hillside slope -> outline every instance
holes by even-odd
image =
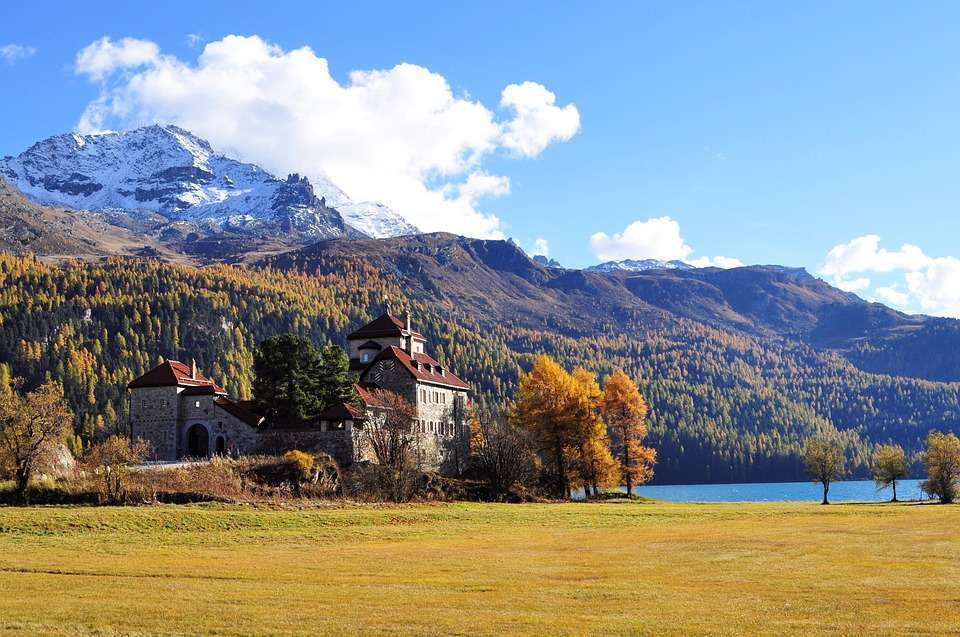
[[[253,349],[266,337],[290,331],[319,343],[343,343],[345,335],[379,313],[387,300],[396,308],[410,308],[418,328],[431,340],[438,358],[473,385],[478,403],[502,406],[511,398],[520,374],[543,351],[570,367],[583,366],[602,375],[620,367],[639,380],[651,407],[650,442],[659,449],[657,481],[678,482],[802,479],[799,455],[806,438],[821,431],[843,439],[854,475],[865,476],[868,458],[875,444],[891,441],[904,445],[915,461],[930,428],[960,428],[960,384],[865,372],[852,363],[861,340],[913,344],[921,333],[934,348],[938,328],[955,334],[953,323],[886,312],[795,271],[768,267],[696,271],[693,278],[676,278],[676,273],[597,273],[541,268],[508,242],[469,240],[445,234],[381,241],[330,241],[268,259],[254,267],[174,265],[151,259],[112,259],[96,262],[71,261],[55,268],[29,257],[0,256],[0,361],[35,385],[48,376],[64,381],[83,436],[125,425],[126,383],[164,357],[197,360],[204,370],[239,397],[249,395]],[[860,326],[820,344],[817,335],[832,311],[882,317],[875,332]],[[957,368],[945,355],[945,369]]]
[[[827,352],[838,352],[863,370],[933,380],[960,381],[960,320],[908,315],[837,289],[799,269],[777,266],[597,272],[549,268],[536,263],[510,242],[478,240],[439,233],[379,241],[328,241],[267,259],[262,263],[281,268],[296,268],[306,271],[335,272],[343,261],[358,258],[397,277],[404,289],[416,299],[483,318],[488,324],[517,324],[532,329],[550,329],[569,336],[587,336],[615,328],[642,334],[684,319],[723,330],[732,330],[765,339],[790,339]]]

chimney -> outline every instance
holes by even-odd
[[[191,364],[191,377],[194,381],[198,379],[198,371],[197,364],[195,359],[192,359]]]
[[[409,310],[408,310],[406,314],[406,329],[409,333],[411,330],[411,314]]]
[[[387,300],[384,305],[385,313],[387,316],[391,315],[391,311],[390,304],[389,300]]]

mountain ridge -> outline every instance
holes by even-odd
[[[208,142],[175,125],[153,125],[118,133],[83,135],[73,133],[58,135],[37,142],[17,156],[0,159],[0,175],[36,203],[127,217],[136,222],[150,217],[155,223],[190,224],[196,232],[211,236],[224,234],[257,237],[268,235],[285,242],[304,244],[324,238],[407,234],[418,231],[385,206],[353,202],[338,188],[322,176],[316,185],[295,173],[280,179],[254,164],[245,163],[216,152]],[[345,215],[334,207],[334,203],[344,208]]]

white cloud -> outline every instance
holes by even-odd
[[[7,64],[12,64],[20,60],[31,56],[35,54],[37,50],[33,47],[11,43],[9,44],[0,45],[0,59],[4,60]]]
[[[154,66],[160,63],[161,59],[159,47],[153,42],[131,38],[124,38],[116,43],[108,37],[104,37],[87,46],[78,53],[75,60],[75,71],[79,74],[88,76],[95,80],[102,80],[108,75],[120,70],[137,68],[149,65]]]
[[[885,287],[879,287],[874,290],[874,294],[877,299],[881,301],[897,307],[905,307],[909,305],[911,296],[907,293],[897,289],[895,286],[887,286]]]
[[[484,172],[482,160],[498,150],[525,157],[537,156],[551,142],[569,139],[579,127],[579,115],[573,103],[559,108],[548,89],[531,82],[505,87],[501,104],[507,117],[500,117],[480,102],[454,94],[446,78],[423,67],[404,63],[389,69],[353,71],[343,84],[331,76],[327,61],[307,47],[286,51],[257,37],[229,36],[205,45],[195,64],[162,53],[153,42],[127,39],[116,42],[103,38],[78,53],[76,71],[102,83],[101,95],[87,106],[77,127],[84,132],[161,122],[176,123],[209,140],[217,148],[280,174],[295,172],[328,177],[356,201],[376,201],[390,206],[425,231],[445,230],[478,237],[502,237],[499,218],[478,208],[480,200],[509,193],[509,178]]]
[[[745,264],[737,258],[720,256],[714,257],[701,257],[687,260],[687,262],[697,268],[706,267],[715,267],[725,269],[743,267]]]
[[[534,240],[533,255],[541,255],[547,257],[549,256],[549,243],[545,238],[539,237]]]
[[[921,268],[928,264],[930,260],[919,247],[909,244],[903,244],[898,251],[892,252],[879,247],[880,237],[876,235],[866,235],[854,239],[845,244],[838,245],[831,249],[827,255],[820,273],[830,276],[840,278],[852,273],[869,272],[891,272],[897,270],[913,270]]]
[[[849,280],[838,278],[834,281],[834,285],[842,290],[849,292],[857,292],[865,290],[871,286],[871,279],[864,277],[858,277],[860,278],[849,279]]]
[[[929,266],[921,271],[909,272],[905,275],[906,286],[911,297],[918,301],[920,308],[926,312],[947,316],[960,317],[960,259],[953,257],[934,258]]]
[[[616,261],[627,259],[683,260],[697,267],[719,267],[723,268],[738,267],[744,264],[737,259],[724,256],[689,258],[694,251],[682,237],[679,223],[668,216],[635,221],[628,225],[622,233],[616,233],[611,236],[603,232],[598,232],[591,236],[589,242],[590,248],[599,261]]]
[[[502,140],[504,146],[526,157],[536,157],[553,141],[566,141],[572,138],[580,128],[579,111],[572,103],[560,109],[555,104],[556,96],[539,83],[527,81],[520,84],[509,85],[502,92],[500,105],[504,108],[514,109],[516,117],[505,125]]]
[[[203,35],[199,33],[189,33],[186,37],[187,46],[191,48],[195,47],[204,41],[205,39]]]
[[[895,251],[889,251],[880,247],[880,237],[876,235],[866,235],[836,246],[829,251],[820,272],[830,278],[833,284],[845,290],[865,290],[871,285],[871,280],[863,277],[849,278],[853,275],[867,273],[902,273],[902,282],[877,287],[871,292],[874,298],[902,309],[914,308],[929,314],[960,317],[960,259],[953,257],[930,257],[917,245],[905,244]]]
[[[679,223],[670,217],[666,216],[631,222],[622,232],[610,236],[603,232],[597,232],[590,237],[590,249],[600,261],[649,258],[662,260],[685,259],[693,252],[693,248],[686,244],[681,235]]]

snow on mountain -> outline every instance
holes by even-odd
[[[694,267],[687,263],[679,260],[673,260],[667,261],[655,259],[646,259],[640,260],[626,259],[619,261],[610,261],[586,268],[586,271],[604,272],[625,271],[668,270],[684,270],[693,269]]]
[[[87,210],[135,215],[151,212],[161,214],[170,221],[188,221],[210,231],[277,234],[309,240],[378,234],[357,228],[361,226],[386,232],[400,228],[403,220],[387,208],[368,207],[350,211],[351,223],[333,206],[357,206],[329,180],[319,178],[316,185],[295,174],[282,181],[254,164],[237,161],[214,151],[208,142],[179,127],[154,125],[125,132],[90,135],[64,134],[36,143],[18,156],[0,159],[0,175],[37,203]]]
[[[368,202],[352,203],[354,202],[333,204],[348,224],[374,238],[385,238],[419,234],[419,229],[408,223],[397,213],[382,204]]]

